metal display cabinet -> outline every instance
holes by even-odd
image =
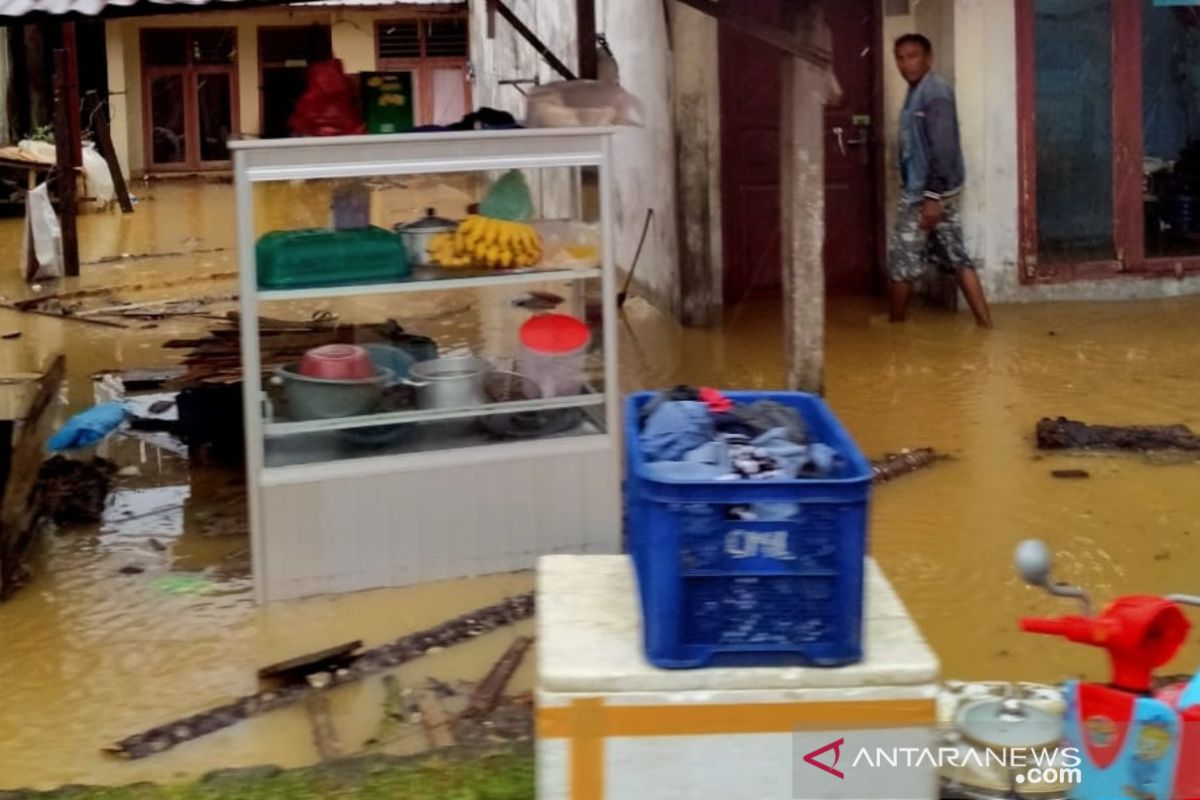
[[[241,335],[249,504],[256,600],[264,602],[531,568],[540,554],[620,551],[619,421],[612,221],[611,129],[531,129],[233,142],[241,283]],[[572,316],[589,320],[592,334],[583,394],[496,401],[456,408],[379,407],[334,419],[291,419],[270,368],[276,354],[267,319],[307,319],[315,310],[351,323],[391,319],[436,341],[443,356],[471,352],[505,371],[516,346],[516,329],[534,313],[513,301],[530,290],[557,293]],[[597,244],[592,258],[520,269],[468,272],[421,268],[402,280],[280,289],[260,286],[255,244],[268,231],[331,227],[330,203],[347,186],[393,200],[371,203],[371,222],[385,228],[428,206],[459,219],[496,175],[519,169],[534,189],[535,217],[588,228]],[[557,421],[544,432],[515,439],[495,436],[495,422],[535,413]],[[470,317],[461,324],[437,320],[438,313]],[[383,441],[362,442],[383,431]]]

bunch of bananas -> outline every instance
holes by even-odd
[[[475,215],[471,215],[459,225],[455,232],[438,234],[429,242],[428,253],[437,264],[446,267],[486,266],[490,268],[530,267],[539,262],[542,256],[542,243],[536,231],[530,225]]]

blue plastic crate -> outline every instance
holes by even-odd
[[[813,441],[831,446],[842,455],[842,467],[829,478],[751,481],[665,481],[647,475],[639,441],[639,411],[655,394],[643,393],[628,397],[625,410],[626,460],[625,498],[628,545],[636,567],[642,605],[647,659],[661,669],[733,664],[751,666],[789,664],[840,666],[861,660],[864,561],[872,470],[868,461],[825,403],[815,396],[798,393],[727,392],[727,397],[739,404],[769,399],[798,410]],[[742,521],[728,518],[731,506],[785,504],[798,512],[790,518],[773,521]]]

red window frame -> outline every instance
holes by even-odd
[[[1113,153],[1113,199],[1115,260],[1042,263],[1038,250],[1036,149],[1035,18],[1034,0],[1015,0],[1018,80],[1018,132],[1020,280],[1023,284],[1058,283],[1092,279],[1173,277],[1200,272],[1200,255],[1179,257],[1146,257],[1143,196],[1142,0],[1111,0]]]
[[[224,170],[232,166],[232,159],[210,161],[202,159],[200,151],[200,128],[197,80],[204,75],[222,75],[228,79],[230,87],[231,119],[230,132],[234,133],[240,130],[240,111],[238,57],[235,49],[233,61],[228,64],[193,64],[190,56],[187,64],[173,65],[152,65],[148,63],[145,42],[148,37],[164,32],[183,32],[190,36],[195,33],[216,31],[233,32],[236,38],[236,28],[229,26],[201,26],[197,27],[149,27],[139,30],[139,58],[141,69],[143,146],[144,171],[152,173]],[[183,97],[184,123],[188,139],[187,154],[184,161],[161,163],[154,161],[153,118],[151,87],[155,77],[180,75],[183,82]]]

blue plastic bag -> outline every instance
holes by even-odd
[[[119,401],[97,405],[72,417],[49,441],[48,448],[53,452],[59,452],[87,447],[104,439],[123,424],[130,412]]]

